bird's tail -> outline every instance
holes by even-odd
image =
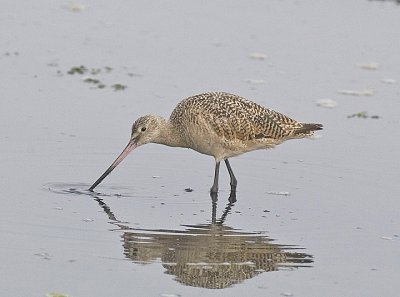
[[[295,129],[294,134],[294,135],[303,136],[312,135],[314,131],[323,129],[323,125],[322,124],[308,123],[302,123],[301,127]]]

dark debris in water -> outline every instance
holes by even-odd
[[[125,85],[119,84],[115,84],[110,87],[114,88],[114,91],[121,91],[126,89],[128,87]]]
[[[89,77],[84,79],[84,82],[96,85],[96,86],[98,86],[96,87],[101,89],[106,87],[107,86],[100,81],[101,80],[95,79]]]
[[[19,52],[17,51],[13,51],[15,52],[6,52],[5,51],[4,56],[9,56],[7,57],[14,56],[19,56]]]
[[[85,66],[81,65],[82,66],[77,66],[73,67],[69,70],[66,72],[71,75],[77,74],[81,74],[81,75],[86,73],[88,70]]]
[[[363,111],[361,112],[355,113],[347,116],[347,118],[361,118],[365,119],[369,118],[373,119],[377,119],[381,118],[377,115],[375,115],[369,116],[367,112]]]
[[[93,68],[89,68],[83,65],[79,65],[81,66],[75,66],[70,68],[66,73],[70,75],[86,75],[97,76],[106,75],[110,74],[113,70],[113,68],[109,66],[102,67],[98,68],[99,67]],[[94,85],[99,89],[103,89],[107,87],[108,86],[99,79],[91,77],[87,77],[83,79],[83,82]],[[127,87],[128,86],[120,83],[116,83],[112,85],[109,86],[116,91],[122,91],[126,89]],[[57,72],[57,76],[62,76],[63,72],[59,70]]]
[[[99,84],[100,82],[99,80],[95,79],[89,77],[89,78],[84,79],[84,82],[88,83]]]
[[[106,73],[110,73],[112,70],[112,68],[108,66],[101,68],[91,68],[90,70],[86,67],[83,65],[79,66],[70,67],[72,68],[66,72],[71,75],[78,74],[82,75],[88,73],[89,73],[92,75],[97,75],[103,72],[103,69]]]

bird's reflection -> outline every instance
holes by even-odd
[[[312,261],[312,256],[301,252],[296,247],[273,244],[271,239],[259,234],[242,232],[221,224],[212,223],[203,225],[185,226],[186,230],[179,232],[171,230],[147,230],[143,232],[139,230],[133,230],[123,233],[122,237],[125,256],[135,262],[144,263],[160,261],[165,269],[165,273],[175,276],[175,280],[185,285],[205,288],[222,289],[244,281],[264,272],[276,271],[281,268],[295,268],[309,266]]]
[[[234,205],[232,202],[228,203],[221,216],[217,219],[217,202],[212,203],[212,219],[210,224],[184,225],[184,230],[148,229],[131,228],[125,223],[117,220],[115,215],[102,199],[95,196],[94,198],[112,221],[113,225],[117,226],[116,230],[122,231],[122,241],[125,257],[136,263],[148,264],[160,261],[166,273],[175,276],[175,280],[182,284],[190,286],[214,289],[226,288],[244,281],[264,272],[276,271],[282,269],[293,269],[303,267],[310,267],[313,260],[311,255],[302,252],[302,248],[294,246],[274,243],[274,240],[260,233],[254,232],[244,232],[225,225],[225,220]]]

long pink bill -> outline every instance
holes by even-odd
[[[138,146],[137,145],[135,142],[131,141],[130,141],[123,151],[111,165],[96,181],[88,190],[92,192],[94,188],[104,180],[107,175],[109,175],[118,164],[134,149]]]

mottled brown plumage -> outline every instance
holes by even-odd
[[[186,142],[186,146],[206,154],[214,156],[218,161],[256,149],[269,148],[289,139],[296,138],[301,138],[312,134],[312,131],[322,129],[320,124],[304,124],[296,121],[282,114],[266,108],[244,98],[231,94],[218,92],[197,95],[186,99],[179,103],[172,113],[169,121],[182,137],[182,144]]]
[[[231,197],[235,191],[237,182],[229,163],[228,158],[254,150],[271,148],[289,139],[300,138],[312,135],[313,131],[322,129],[322,124],[309,124],[298,122],[278,112],[266,108],[244,98],[232,94],[220,92],[213,92],[196,95],[183,100],[175,107],[168,121],[157,115],[146,115],[136,120],[132,127],[131,139],[127,147],[104,174],[88,190],[92,190],[136,147],[148,143],[157,143],[171,146],[189,148],[214,157],[216,161],[214,182],[211,192],[215,197],[218,190],[219,165],[221,160],[225,161],[231,180]]]

